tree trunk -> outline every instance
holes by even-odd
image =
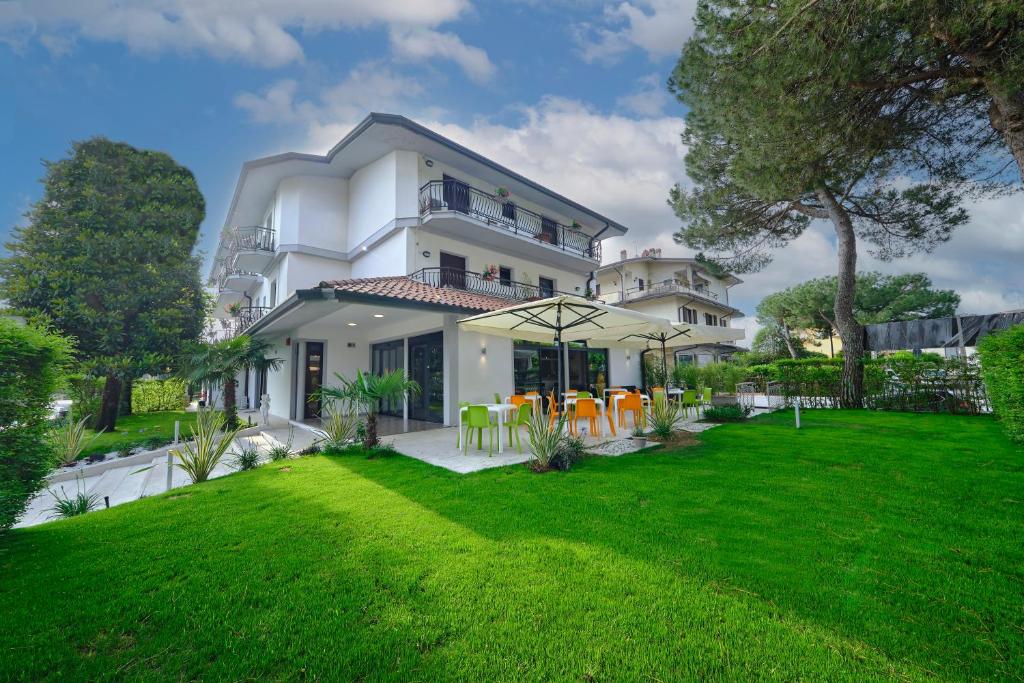
[[[122,386],[121,395],[119,403],[119,416],[128,416],[132,415],[132,410],[131,403],[132,401],[133,379],[126,379]]]
[[[372,410],[367,413],[366,428],[366,432],[363,446],[368,450],[374,448],[378,445],[379,441],[377,433],[377,415],[376,411]]]
[[[824,187],[819,187],[816,194],[828,212],[837,235],[838,258],[837,289],[834,307],[835,323],[842,341],[844,357],[841,398],[841,407],[858,408],[863,406],[863,329],[854,316],[855,284],[856,280],[856,237],[850,216],[835,198],[831,191]]]
[[[782,331],[784,339],[784,342],[792,359],[798,359],[798,354],[792,343],[791,332],[788,326],[783,320],[782,325]]]
[[[1024,90],[1019,89],[1008,93],[997,85],[985,83],[992,100],[989,112],[991,127],[1002,135],[1011,153],[1016,161],[1020,175],[1024,179]]]
[[[236,394],[236,379],[232,377],[223,382],[223,404],[225,419],[225,424],[228,429],[235,429],[238,425]]]
[[[116,428],[116,420],[118,415],[121,390],[121,381],[116,375],[107,374],[101,400],[101,406],[100,411],[94,422],[94,430],[99,431],[114,432]]]

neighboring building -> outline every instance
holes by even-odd
[[[807,330],[796,333],[799,339],[800,339],[805,350],[817,353],[822,353],[829,357],[836,357],[842,349],[842,343],[841,339],[838,335],[834,334],[829,337],[825,337],[819,338],[814,331]]]
[[[288,153],[244,163],[210,275],[219,285],[213,336],[229,336],[244,332],[273,341],[285,363],[279,371],[240,378],[239,405],[255,407],[261,394],[269,393],[271,415],[292,419],[315,419],[322,410],[315,391],[337,373],[352,377],[359,368],[376,372],[404,367],[424,390],[406,405],[384,406],[385,414],[454,425],[459,402],[491,400],[495,393],[554,388],[556,357],[553,347],[461,332],[455,323],[459,318],[560,292],[584,295],[601,260],[601,240],[625,234],[627,228],[401,116],[373,113],[324,156]],[[576,348],[566,352],[572,387],[592,385],[601,371],[609,383],[639,384],[639,357],[626,351]]]
[[[729,328],[731,320],[743,317],[743,313],[729,304],[729,289],[743,281],[729,273],[718,278],[693,258],[662,257],[660,249],[648,249],[632,259],[623,249],[618,260],[598,268],[595,295],[606,303],[618,305],[678,322],[715,327]],[[690,345],[682,338],[671,343],[666,353],[668,363],[688,363],[702,365],[729,359],[733,353],[745,350],[730,343]],[[740,340],[745,335],[741,329],[735,329],[735,339]]]

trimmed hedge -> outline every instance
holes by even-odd
[[[132,390],[132,413],[142,413],[162,411],[183,411],[188,404],[187,386],[183,380],[172,378],[163,380],[138,380],[133,383]]]
[[[978,352],[981,359],[982,372],[994,411],[1002,423],[1010,438],[1019,443],[1024,443],[1024,324],[1020,324],[1006,330],[983,337],[978,343]]]
[[[45,439],[52,398],[63,382],[65,369],[71,356],[71,343],[65,338],[31,326],[22,325],[9,318],[0,317],[0,531],[9,528],[23,511],[27,502],[42,486],[45,476],[53,465],[53,453]]]

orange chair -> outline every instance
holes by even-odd
[[[580,418],[589,418],[590,434],[597,434],[597,418],[599,417],[595,400],[591,398],[581,398],[576,401],[575,405],[575,409],[571,418],[570,427],[570,433],[574,434],[578,433],[578,422]]]
[[[555,421],[559,419],[560,415],[558,411],[558,405],[554,399],[554,390],[547,396],[549,419],[549,430],[553,429]]]
[[[522,405],[528,402],[528,400],[525,396],[521,395],[512,395],[509,400],[511,405],[515,406],[517,410]]]
[[[634,427],[645,423],[645,418],[643,412],[643,407],[642,398],[638,391],[635,393],[628,393],[618,401],[618,415],[620,427],[626,427],[625,416],[625,412],[632,412]]]

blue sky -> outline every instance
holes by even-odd
[[[4,239],[40,191],[41,160],[61,158],[71,141],[97,135],[167,152],[195,173],[208,203],[200,249],[210,252],[243,160],[287,150],[324,152],[370,110],[403,113],[631,226],[630,235],[609,248],[614,253],[659,245],[667,253],[684,254],[670,239],[677,223],[664,202],[671,184],[685,180],[679,136],[684,112],[663,88],[681,44],[691,32],[692,0],[647,0],[520,2],[319,0],[154,0],[134,3],[111,0],[10,0],[0,3],[0,77],[7,88],[7,105],[0,110],[0,236]],[[972,206],[973,224],[934,254],[882,265],[865,256],[861,264],[890,272],[925,270],[941,285],[959,289],[966,311],[984,312],[1024,306],[1024,209],[1020,195]],[[783,252],[766,271],[746,276],[733,301],[749,312],[766,292],[834,270],[834,242],[825,226],[817,226]]]

